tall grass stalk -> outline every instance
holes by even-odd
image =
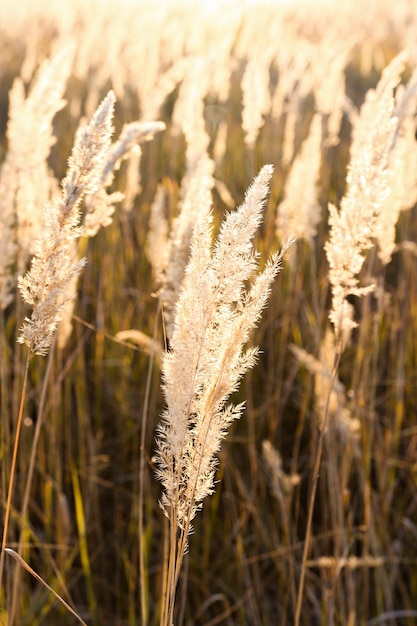
[[[48,355],[47,366],[42,384],[42,388],[36,422],[35,430],[31,447],[29,463],[25,480],[25,486],[22,504],[20,513],[21,517],[21,526],[17,553],[22,556],[23,552],[23,543],[29,527],[28,520],[28,510],[35,466],[36,457],[41,429],[43,423],[44,411],[49,380],[56,341],[56,336],[55,336]],[[13,581],[13,586],[9,622],[10,626],[16,622],[16,616],[18,609],[20,578],[21,569],[16,566]]]
[[[332,389],[337,377],[343,345],[342,344],[343,339],[340,337],[338,346],[335,354],[335,358],[324,413],[323,419],[318,439],[313,466],[311,488],[308,503],[307,520],[303,552],[300,568],[300,574],[295,612],[294,626],[299,626],[300,622],[302,608],[305,579],[307,568],[307,562],[312,539],[313,517],[314,509],[316,501],[316,495],[320,472],[320,467],[322,459],[325,436],[327,428],[329,416],[329,408]]]
[[[25,366],[20,404],[13,441],[13,449],[10,472],[7,489],[7,498],[4,513],[3,529],[1,546],[0,561],[0,590],[2,588],[6,549],[8,538],[8,531],[12,502],[12,500],[19,446],[21,430],[23,419],[23,412],[26,398],[26,394],[28,379],[30,359],[30,353],[28,353]]]
[[[199,215],[191,245],[191,253],[182,289],[177,302],[171,346],[163,361],[163,386],[167,407],[157,433],[157,449],[158,477],[165,486],[160,503],[169,521],[169,550],[166,586],[167,591],[161,611],[161,626],[173,624],[176,591],[193,519],[203,503],[204,498],[213,492],[217,461],[216,454],[231,422],[240,416],[243,406],[226,405],[227,398],[238,388],[240,379],[255,363],[257,350],[253,348],[243,350],[267,302],[272,282],[279,271],[282,256],[290,242],[268,262],[264,270],[256,276],[248,290],[246,282],[252,278],[257,268],[256,255],[252,241],[262,218],[262,211],[272,172],[272,166],[264,166],[247,192],[244,203],[234,212],[230,213],[222,224],[215,246],[212,251],[212,217],[208,207]]]
[[[148,365],[145,390],[145,395],[142,415],[139,456],[138,499],[138,532],[139,554],[139,590],[140,596],[141,624],[144,626],[148,625],[149,606],[145,591],[149,588],[146,579],[146,574],[144,544],[145,539],[144,532],[144,491],[146,459],[146,446],[145,448],[148,418],[149,402],[151,387],[152,374],[155,357],[155,350],[151,348]],[[161,307],[159,302],[157,313],[155,319],[153,338],[155,345],[158,320]]]
[[[30,361],[34,355],[47,355],[55,341],[55,332],[61,318],[62,311],[72,296],[69,290],[69,285],[85,264],[85,260],[77,261],[74,257],[73,243],[81,234],[78,224],[80,218],[79,205],[84,195],[96,191],[100,181],[100,167],[110,147],[111,125],[115,96],[111,92],[99,108],[88,126],[79,130],[70,160],[69,171],[62,184],[62,195],[52,204],[46,206],[45,213],[45,224],[37,244],[36,253],[32,260],[30,269],[24,277],[19,279],[19,286],[24,300],[33,306],[32,317],[25,319],[17,342],[25,343],[29,347],[26,363],[15,435],[7,497],[0,558],[0,589],[3,577],[5,554],[19,444],[25,403]],[[41,425],[47,384],[51,362],[50,358],[44,382],[39,414],[33,442],[23,503],[23,524],[19,541],[19,550],[22,546],[26,530],[26,517],[34,468],[35,458]],[[20,575],[17,570],[14,581],[9,624],[12,625],[16,614]]]

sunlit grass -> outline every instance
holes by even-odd
[[[161,389],[161,350],[170,346],[159,290],[164,284],[164,273],[158,277],[149,252],[152,207],[158,186],[162,185],[168,241],[187,192],[198,178],[197,161],[207,157],[204,183],[198,183],[192,207],[198,205],[198,188],[211,188],[215,237],[227,211],[242,203],[245,191],[264,164],[274,164],[268,203],[255,242],[261,269],[282,244],[277,222],[277,207],[296,201],[292,189],[307,188],[305,172],[317,172],[308,187],[315,220],[300,228],[300,215],[313,218],[312,211],[292,210],[302,235],[290,250],[252,343],[261,347],[256,367],[246,375],[231,401],[246,403],[243,417],[232,425],[220,451],[215,490],[196,517],[179,580],[174,625],[294,626],[303,575],[300,625],[387,623],[412,626],[417,612],[415,467],[416,431],[416,263],[415,98],[412,92],[399,135],[407,142],[386,167],[405,163],[397,176],[405,198],[398,219],[391,261],[383,261],[373,240],[358,278],[360,287],[375,283],[374,291],[362,297],[347,295],[356,327],[342,351],[330,339],[334,333],[328,317],[333,305],[325,247],[329,237],[329,202],[339,208],[350,187],[346,181],[352,138],[360,107],[390,61],[413,42],[417,19],[407,2],[355,2],[228,2],[222,3],[125,1],[116,4],[105,2],[0,2],[0,29],[3,53],[0,68],[0,183],[0,262],[16,232],[15,218],[5,224],[6,211],[29,206],[46,182],[39,174],[30,185],[25,154],[39,128],[21,125],[15,145],[7,133],[7,120],[14,109],[8,95],[17,76],[22,76],[25,97],[43,60],[69,39],[75,42],[75,56],[65,90],[66,105],[55,115],[46,181],[55,198],[65,173],[79,120],[90,118],[110,88],[116,93],[114,140],[125,124],[148,117],[164,121],[167,127],[142,145],[121,162],[107,191],[125,193],[133,202],[117,202],[113,220],[93,238],[81,238],[78,254],[88,260],[78,283],[70,334],[64,348],[55,348],[49,364],[37,355],[30,363],[6,545],[17,552],[22,531],[21,557],[89,624],[128,626],[160,623],[167,542],[166,521],[158,503],[162,491],[155,477],[155,435],[165,401]],[[14,286],[0,313],[0,500],[4,512],[27,352],[16,340],[25,316],[31,316],[16,288],[17,261],[7,265]],[[75,620],[38,579],[21,569],[19,593],[12,594],[18,563],[7,552],[0,598],[0,617],[12,625],[73,624]],[[302,573],[314,463],[324,422],[323,447],[308,551]],[[322,122],[322,143],[308,156],[302,153],[315,112]],[[36,428],[41,423],[27,513],[23,506]],[[400,78],[405,87],[415,71],[412,53]],[[340,357],[332,376],[337,395],[329,395],[329,374],[337,351]],[[303,154],[304,165],[291,169]],[[395,90],[398,104],[404,87]]]

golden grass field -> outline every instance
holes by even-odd
[[[413,0],[268,1],[209,3],[188,1],[0,0],[0,490],[3,527],[0,564],[0,624],[7,626],[70,625],[82,622],[91,626],[411,626],[417,623],[417,6]]]

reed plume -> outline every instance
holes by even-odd
[[[356,325],[353,319],[353,308],[346,298],[350,295],[361,296],[370,292],[374,287],[360,287],[358,277],[365,259],[365,252],[374,245],[373,239],[389,192],[389,155],[393,146],[398,123],[395,113],[394,89],[398,85],[405,61],[405,54],[400,54],[385,69],[376,89],[368,91],[367,97],[357,121],[351,149],[351,159],[347,179],[347,191],[341,203],[340,212],[330,203],[329,210],[330,236],[325,248],[329,266],[329,276],[332,293],[332,309],[329,316],[338,337],[343,337],[348,340],[350,332]]]
[[[157,475],[164,488],[160,504],[170,522],[172,551],[178,527],[180,531],[176,553],[171,555],[170,572],[168,576],[169,615],[171,624],[176,584],[192,521],[207,495],[213,493],[217,460],[216,455],[232,421],[240,417],[244,405],[226,405],[227,399],[236,390],[244,373],[255,364],[257,348],[244,349],[268,299],[272,281],[279,271],[283,252],[289,244],[285,245],[280,254],[275,254],[262,272],[257,275],[248,290],[247,283],[258,269],[257,256],[253,246],[253,238],[262,218],[262,212],[273,167],[264,166],[248,191],[244,202],[236,211],[229,214],[223,223],[216,243],[212,251],[212,216],[208,205],[202,205],[191,244],[191,254],[183,284],[176,307],[171,349],[163,358],[163,389],[167,406],[157,431],[156,460],[158,467]]]
[[[318,185],[320,174],[322,143],[323,136],[322,131],[323,120],[321,114],[316,113],[312,120],[308,135],[304,142],[300,151],[293,162],[285,184],[285,195],[283,201],[278,205],[276,223],[278,236],[285,241],[291,234],[297,238],[304,238],[311,244],[317,233],[317,227],[321,220],[321,208],[318,201]]]
[[[384,205],[375,235],[378,243],[378,255],[381,261],[385,265],[389,263],[396,248],[396,226],[401,212],[412,208],[417,200],[417,162],[415,113],[417,101],[417,72],[415,69],[406,86],[399,85],[395,93],[396,105],[394,114],[398,119],[398,126],[395,138],[395,142],[390,152],[389,159],[389,173],[388,171],[390,193]]]
[[[41,231],[43,219],[43,209],[56,182],[50,173],[47,161],[52,145],[56,142],[53,133],[52,122],[55,115],[64,105],[63,95],[70,72],[74,50],[72,46],[63,47],[53,56],[43,61],[26,96],[24,83],[22,77],[16,77],[9,93],[9,117],[7,129],[8,147],[6,157],[0,168],[0,232],[2,244],[0,254],[0,308],[4,309],[11,303],[14,297],[13,290],[16,284],[16,264],[18,273],[26,270],[28,260],[34,251],[33,246]]]
[[[157,240],[158,232],[162,225],[160,211],[161,207],[158,203],[154,203],[153,207],[148,249],[148,255],[153,265],[159,290],[159,295],[163,309],[166,338],[170,340],[173,332],[175,304],[178,298],[178,294],[184,279],[185,270],[189,256],[193,230],[200,213],[204,214],[210,208],[212,200],[211,190],[214,184],[213,174],[214,164],[206,153],[202,153],[185,175],[181,184],[179,204],[179,214],[173,223],[162,252]]]
[[[244,141],[250,151],[254,148],[259,133],[265,122],[265,116],[269,113],[271,106],[271,99],[269,91],[269,73],[270,59],[268,55],[265,54],[251,57],[247,62],[242,80],[243,103],[242,112],[242,127],[245,133]]]
[[[186,141],[186,171],[181,183],[180,196],[178,204],[179,213],[173,223],[168,237],[168,226],[163,215],[163,196],[161,191],[156,197],[152,209],[147,251],[148,257],[153,267],[163,312],[166,338],[170,341],[173,329],[174,308],[183,279],[190,252],[190,245],[195,224],[199,214],[205,214],[212,204],[211,191],[215,183],[213,174],[215,165],[208,153],[210,138],[205,128],[204,111],[204,98],[207,94],[208,84],[206,73],[206,62],[202,59],[196,58],[189,61],[189,69],[179,92],[179,97],[174,110],[173,117],[177,131],[182,131]],[[202,74],[204,79],[199,79]]]
[[[99,107],[88,125],[78,130],[69,163],[69,171],[62,183],[62,195],[52,203],[45,206],[44,227],[37,242],[35,255],[32,260],[30,268],[24,277],[19,279],[19,287],[24,301],[33,307],[32,316],[25,319],[17,342],[28,344],[31,354],[46,355],[51,344],[64,308],[73,296],[70,285],[85,264],[85,259],[79,260],[75,257],[73,243],[81,236],[80,219],[80,204],[84,196],[95,194],[100,185],[103,167],[110,145],[112,130],[112,120],[115,98],[114,93],[110,91]]]

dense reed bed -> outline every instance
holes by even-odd
[[[0,1],[0,501],[3,531],[0,564],[0,624],[26,626],[85,623],[94,626],[174,626],[411,625],[417,621],[417,402],[417,141],[417,9],[411,0],[370,0],[364,12],[361,0],[228,3],[100,1]]]

